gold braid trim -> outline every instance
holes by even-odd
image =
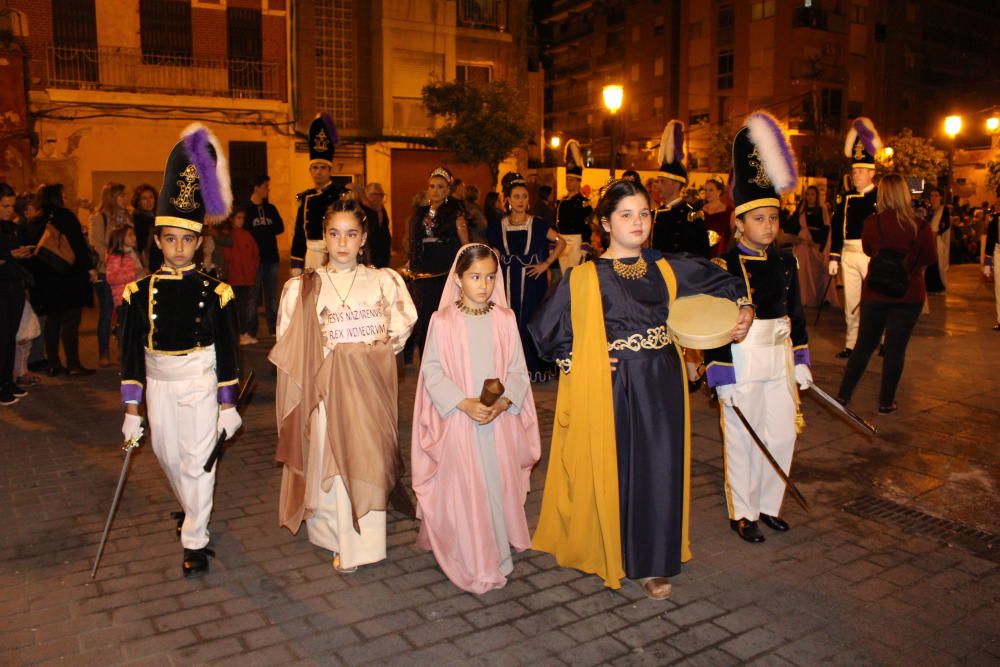
[[[122,294],[124,301],[130,304],[131,302],[131,295],[138,291],[138,283],[134,281],[127,284],[124,289]]]

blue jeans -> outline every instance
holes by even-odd
[[[251,336],[256,337],[258,330],[257,308],[261,294],[263,293],[266,319],[270,335],[275,335],[278,303],[278,279],[279,263],[261,263],[256,274],[256,281],[253,289],[250,293],[250,301],[245,312],[253,314],[246,326],[246,332]]]
[[[101,357],[107,357],[109,354],[109,345],[112,315],[114,306],[110,286],[106,280],[106,276],[103,273],[99,275],[99,282],[95,283],[95,288],[99,304],[99,316],[97,333],[98,337],[99,353]]]

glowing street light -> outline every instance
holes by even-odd
[[[622,85],[612,84],[603,87],[603,99],[605,107],[614,115],[622,107],[623,99],[623,89]]]
[[[553,135],[550,139],[550,145],[552,149],[556,150],[560,147],[561,143],[561,138],[557,135]]]
[[[610,84],[604,86],[602,91],[604,104],[612,115],[611,126],[611,144],[610,167],[610,175],[612,179],[615,177],[617,152],[617,139],[616,134],[617,122],[617,118],[614,117],[621,108],[623,103],[623,86],[616,84]]]
[[[957,134],[962,130],[962,117],[955,115],[951,116],[948,116],[945,120],[944,126],[945,132],[950,138],[954,139]]]
[[[987,119],[986,123],[986,127],[989,132],[997,132],[1000,128],[1000,117],[993,116]]]

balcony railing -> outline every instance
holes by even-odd
[[[847,29],[847,23],[845,15],[812,7],[797,7],[793,13],[792,28],[808,28],[838,33],[845,33]]]
[[[503,31],[507,30],[508,22],[508,0],[458,0],[458,12],[457,21],[459,26],[472,28]]]
[[[194,56],[153,54],[136,49],[105,47],[93,49],[62,47],[47,45],[44,87],[89,90],[258,99],[283,99],[285,86],[283,72],[278,62]]]

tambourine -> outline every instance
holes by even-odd
[[[682,347],[691,349],[706,350],[724,346],[732,342],[731,333],[739,317],[739,306],[734,302],[727,299],[705,295],[695,295],[679,298],[670,304],[667,323],[671,338]]]

